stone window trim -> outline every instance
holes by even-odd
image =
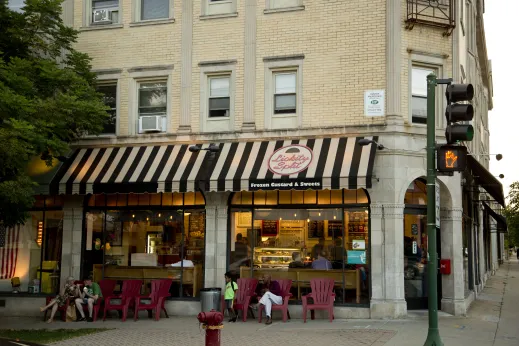
[[[265,0],[265,7],[264,14],[280,13],[284,12],[288,12],[301,11],[305,10],[305,6],[303,4],[303,0]]]
[[[170,24],[175,22],[174,15],[174,0],[169,0],[168,12],[168,16],[163,18],[153,19],[141,19],[142,11],[142,0],[132,0],[132,20],[129,26],[132,27],[150,25]]]
[[[208,19],[212,19],[232,17],[237,17],[237,0],[201,0],[201,13],[200,18],[201,20]]]
[[[124,25],[122,24],[123,12],[122,0],[119,0],[118,9],[118,22],[110,24],[103,24],[101,25],[92,23],[92,0],[83,0],[83,11],[82,26],[79,31],[101,30],[112,29],[123,28]]]
[[[140,83],[143,83],[159,81],[166,81],[167,90],[166,128],[160,133],[167,133],[171,132],[172,106],[172,75],[173,65],[160,65],[156,66],[145,66],[129,68],[128,70],[129,76],[129,100],[128,104],[129,116],[129,131],[128,135],[132,136],[139,135],[147,135],[145,134],[139,134],[138,128],[139,124],[138,106],[139,94],[139,89]]]
[[[277,119],[287,119],[292,118],[292,125],[296,128],[301,128],[302,124],[303,110],[303,65],[304,55],[302,54],[297,55],[270,57],[263,58],[265,68],[264,69],[264,88],[265,92],[264,113],[265,129],[280,129],[283,127],[277,127],[273,122]],[[295,71],[296,73],[296,114],[274,114],[274,80],[276,72],[284,72]]]
[[[115,138],[120,135],[120,110],[121,102],[120,98],[121,92],[121,85],[120,81],[122,72],[122,69],[99,69],[91,71],[97,74],[97,81],[98,85],[111,85],[116,84],[117,87],[116,92],[116,130],[115,134],[100,134],[96,136],[86,136],[86,138]]]
[[[200,128],[201,132],[226,132],[234,130],[235,114],[236,77],[236,60],[225,60],[221,61],[209,61],[201,62],[198,64],[200,68]],[[215,118],[209,118],[209,99],[210,77],[227,76],[230,78],[229,83],[229,92],[230,102],[229,117]]]
[[[437,78],[443,78],[444,65],[449,55],[429,52],[422,52],[410,49],[408,49],[409,56],[408,85],[408,123],[420,127],[426,127],[426,124],[412,123],[412,72],[414,67],[423,68],[429,68],[435,70],[437,74]],[[446,122],[443,115],[443,110],[446,105],[443,97],[439,97],[442,93],[441,86],[438,86],[436,93],[436,129],[443,129]]]

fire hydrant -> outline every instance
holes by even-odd
[[[199,313],[197,317],[199,321],[202,325],[202,328],[206,330],[205,346],[220,346],[220,331],[223,327],[222,322],[224,318],[223,314],[213,309],[209,312],[203,312]]]

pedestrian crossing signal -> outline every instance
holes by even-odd
[[[463,146],[449,145],[442,145],[437,150],[437,172],[447,172],[464,171],[466,167],[467,148]]]

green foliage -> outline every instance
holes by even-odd
[[[519,181],[510,184],[510,191],[508,197],[508,202],[507,206],[504,211],[504,215],[506,216],[507,222],[509,246],[519,246]]]
[[[0,105],[0,222],[10,225],[24,221],[26,217],[26,210],[32,206],[33,183],[25,172],[28,161],[33,157],[41,157],[48,165],[52,165],[52,158],[64,155],[69,151],[68,144],[76,140],[85,134],[97,134],[101,132],[108,116],[100,94],[95,91],[95,74],[91,73],[90,57],[73,49],[73,45],[77,37],[77,32],[72,28],[65,26],[61,18],[61,0],[26,0],[23,13],[13,12],[7,8],[6,2],[0,1]]]

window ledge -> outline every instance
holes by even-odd
[[[281,13],[285,12],[289,12],[300,11],[305,10],[305,6],[297,6],[293,7],[286,7],[282,8],[266,9],[264,10],[264,14]]]
[[[100,30],[119,29],[124,27],[124,25],[122,24],[108,24],[106,25],[95,25],[83,27],[79,28],[79,31],[87,31]]]
[[[116,139],[117,137],[117,135],[115,134],[100,134],[98,135],[86,135],[81,139],[94,139],[101,138]]]
[[[158,25],[175,23],[175,19],[174,18],[170,18],[170,19],[148,20],[136,22],[132,22],[128,25],[131,27],[135,27],[151,25]]]
[[[230,116],[225,117],[217,118],[218,117],[210,118],[208,116],[207,120],[208,122],[212,122],[215,121],[213,122],[226,121],[230,121]]]
[[[225,18],[236,17],[238,16],[238,12],[233,12],[235,13],[227,13],[211,15],[202,15],[198,18],[201,20],[216,19]]]

